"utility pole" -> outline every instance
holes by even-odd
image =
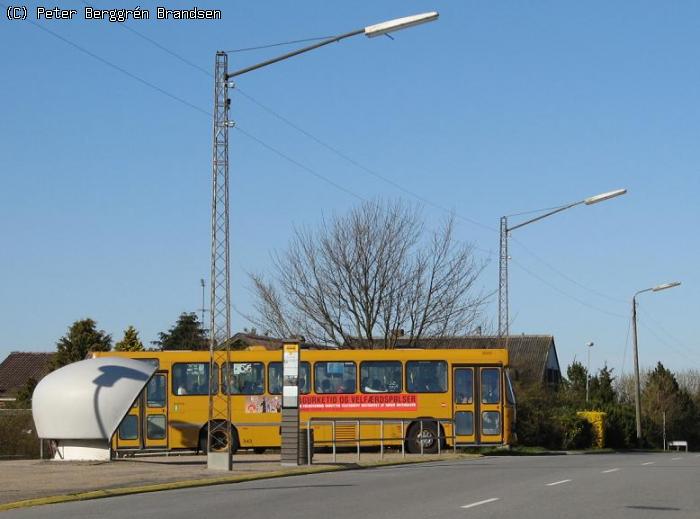
[[[508,224],[507,217],[503,216],[500,220],[500,244],[499,267],[499,303],[498,326],[498,336],[507,338],[509,334],[509,315],[508,292]]]
[[[637,296],[643,293],[650,292],[657,292],[680,286],[681,282],[672,282],[659,285],[638,291],[633,295],[632,302],[632,321],[633,343],[635,378],[635,401],[636,435],[638,446],[641,445],[642,438],[641,415],[641,386],[639,369],[638,352],[637,312]]]
[[[231,402],[228,394],[230,373],[230,350],[229,339],[231,335],[230,308],[229,197],[229,169],[228,130],[233,124],[229,119],[230,99],[228,93],[228,55],[223,52],[217,52],[215,62],[213,135],[212,211],[211,228],[211,252],[209,370],[209,396],[207,438],[207,465],[209,469],[232,470],[232,449]],[[218,365],[223,368],[222,387],[218,385]]]
[[[639,368],[637,331],[636,293],[632,300],[632,324],[633,344],[634,362],[635,384],[635,416],[637,447],[641,446],[642,435],[641,418],[641,386]]]

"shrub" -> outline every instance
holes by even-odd
[[[567,413],[559,417],[559,422],[562,432],[562,439],[560,448],[567,450],[576,449],[586,449],[591,447],[593,443],[594,435],[591,423],[583,417],[578,416],[574,413]]]
[[[32,417],[31,412],[26,410],[2,410],[0,413],[0,459],[13,458],[39,458],[39,441],[37,437]]]
[[[607,406],[605,410],[606,414],[605,423],[605,446],[617,449],[631,448],[636,445],[636,435],[635,412],[633,406],[619,404]]]
[[[517,409],[516,424],[516,431],[519,443],[524,446],[537,446],[549,449],[560,449],[562,442],[562,432],[561,425],[554,415],[558,405],[556,393],[549,392],[545,390],[531,389],[520,393]]]

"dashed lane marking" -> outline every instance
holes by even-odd
[[[482,505],[496,501],[497,501],[501,498],[490,498],[488,499],[461,506],[462,509],[466,509]]]
[[[603,474],[615,472],[620,470],[620,468],[613,468],[611,469],[605,470],[600,473],[604,473]]]
[[[681,457],[675,457],[670,459],[673,461],[684,459]]]
[[[562,480],[546,484],[546,486],[554,486],[570,482],[573,481],[570,479],[566,479]]]
[[[648,465],[651,465],[655,463],[654,461],[649,461],[651,462],[647,462],[640,464],[644,466]]]

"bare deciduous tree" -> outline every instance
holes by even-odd
[[[484,324],[482,312],[487,297],[476,289],[476,283],[485,265],[474,258],[472,245],[455,243],[453,218],[449,218],[434,232],[425,232],[418,209],[400,202],[388,203],[373,201],[364,203],[345,216],[324,220],[316,231],[297,229],[286,251],[274,256],[274,271],[270,281],[258,274],[251,274],[255,314],[248,317],[255,325],[279,337],[302,335],[308,340],[324,344],[353,346],[357,339],[369,347],[393,348],[401,335],[412,344],[427,336],[445,336],[467,333]]]

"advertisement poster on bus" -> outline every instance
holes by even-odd
[[[302,411],[310,412],[314,411],[335,412],[385,411],[416,411],[418,406],[417,395],[413,394],[339,394],[317,395],[302,395],[300,405]]]
[[[344,412],[377,411],[388,412],[413,411],[417,410],[418,404],[417,399],[418,395],[384,394],[380,395],[374,394],[335,394],[331,395],[301,395],[300,400],[300,410],[307,412]],[[245,409],[246,414],[271,413],[279,413],[282,407],[280,396],[247,396],[246,400]]]

